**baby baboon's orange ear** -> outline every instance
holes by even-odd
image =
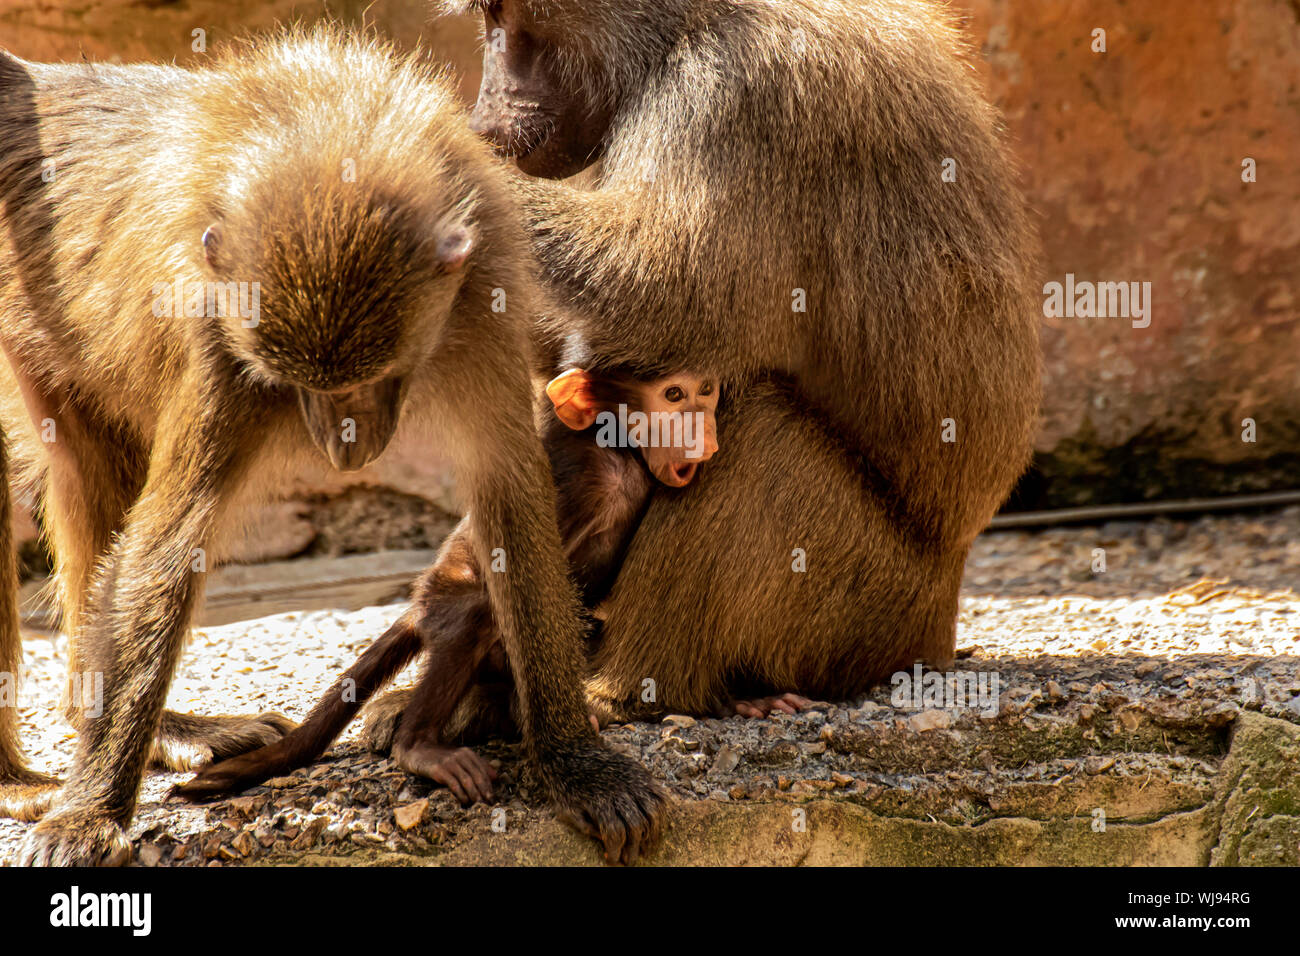
[[[546,394],[551,401],[561,422],[572,430],[585,430],[594,423],[600,410],[591,388],[591,378],[584,369],[570,369],[549,382],[546,387]]]

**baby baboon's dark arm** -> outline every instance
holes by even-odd
[[[252,752],[212,764],[200,770],[194,778],[173,788],[172,794],[194,801],[210,799],[243,790],[311,763],[322,755],[365,703],[410,661],[421,649],[421,638],[413,623],[416,611],[407,612],[382,635],[323,696],[303,723],[283,738]]]
[[[462,635],[469,631],[478,640],[487,621],[487,640],[493,639],[487,598],[471,552],[468,525],[463,521],[444,544],[437,562],[422,575],[415,587],[412,608],[390,627],[322,697],[306,720],[288,735],[257,750],[204,767],[194,778],[172,789],[174,794],[188,800],[205,800],[240,791],[313,762],[323,754],[365,703],[413,659],[421,649],[429,650],[429,660],[411,711],[403,716],[402,730],[407,746],[413,745],[416,724],[421,735],[436,741],[445,722],[463,696],[478,660],[470,661],[474,647],[466,647]],[[458,680],[451,677],[467,667],[470,673]]]

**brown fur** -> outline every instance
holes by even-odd
[[[435,563],[415,585],[411,610],[391,626],[325,694],[302,725],[283,738],[259,749],[206,767],[173,792],[188,799],[208,799],[242,790],[307,764],[319,757],[375,692],[400,671],[423,645],[425,656],[422,674],[414,690],[389,696],[382,712],[397,711],[387,723],[382,750],[392,748],[400,766],[452,786],[462,799],[487,799],[492,789],[476,757],[455,751],[455,744],[480,742],[484,730],[510,734],[517,719],[510,702],[511,675],[487,597],[483,572],[470,544],[468,518],[446,540]],[[607,594],[654,484],[648,465],[635,450],[597,444],[597,425],[577,431],[561,423],[555,408],[544,409],[542,433],[557,491],[557,514],[562,544],[584,604],[593,607]],[[599,410],[646,411],[655,396],[625,371],[609,370],[586,377],[589,398]],[[700,411],[711,434],[717,398],[698,399],[692,389],[686,412]],[[488,728],[483,726],[487,706],[493,711]],[[692,375],[688,388],[700,382]]]
[[[372,44],[323,31],[269,42],[198,71],[161,66],[39,65],[0,56],[0,203],[0,334],[8,360],[0,384],[4,426],[28,474],[39,477],[58,568],[65,626],[74,634],[73,670],[104,675],[103,716],[83,720],[74,766],[53,810],[29,834],[20,859],[38,864],[120,862],[130,853],[124,837],[155,731],[168,729],[162,706],[204,579],[191,568],[199,547],[215,563],[226,548],[241,506],[272,491],[308,460],[357,467],[383,450],[401,413],[401,432],[428,437],[453,455],[471,508],[473,551],[481,561],[497,546],[509,556],[510,573],[490,575],[487,586],[519,686],[525,740],[560,811],[603,838],[615,859],[653,834],[662,799],[642,769],[600,748],[586,721],[580,686],[582,630],[559,544],[547,463],[532,427],[527,328],[539,300],[506,171],[468,130],[447,84]],[[158,282],[260,282],[261,320],[253,329],[233,318],[157,318],[152,310]],[[286,728],[282,718],[230,718],[239,741],[227,755],[276,739]],[[17,631],[7,616],[0,660],[17,660]],[[0,714],[6,761],[13,763],[13,713]],[[355,417],[357,441],[339,439],[337,412]],[[174,730],[207,735],[198,718],[171,717]],[[38,437],[46,417],[58,427],[52,445]],[[507,311],[491,310],[496,288],[507,292]],[[355,182],[343,177],[346,160],[355,161]],[[40,177],[45,160],[53,160],[53,180]]]
[[[519,183],[545,276],[566,307],[558,332],[578,331],[601,359],[649,369],[696,363],[720,372],[735,398],[723,423],[728,449],[689,496],[655,495],[607,603],[604,633],[588,686],[590,703],[606,717],[713,710],[738,685],[836,698],[851,695],[920,658],[940,667],[953,659],[958,590],[967,551],[1027,465],[1039,396],[1038,331],[1028,272],[1035,248],[1010,158],[954,28],[938,4],[916,0],[507,0],[502,4],[443,2],[446,12],[487,7],[488,27],[505,29],[505,54],[485,51],[485,78],[473,122],[532,175],[560,177],[601,159],[601,176],[594,191],[533,179]],[[957,160],[957,182],[941,180],[944,158]],[[940,441],[946,418],[956,420],[957,442]],[[796,288],[807,291],[807,314],[791,309]],[[807,573],[791,570],[795,548],[806,553]]]

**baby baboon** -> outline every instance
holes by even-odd
[[[469,130],[446,83],[376,45],[326,30],[276,39],[197,71],[165,66],[39,65],[0,56],[0,335],[6,355],[3,420],[16,455],[41,477],[42,500],[57,558],[65,623],[74,635],[73,667],[97,711],[82,714],[76,760],[53,808],[29,834],[20,857],[26,863],[116,863],[130,855],[125,835],[155,732],[206,733],[214,757],[229,756],[276,739],[287,727],[283,718],[227,719],[225,728],[194,718],[164,719],[163,705],[207,567],[225,550],[240,505],[279,486],[305,459],[323,454],[337,469],[359,468],[380,455],[396,431],[429,436],[454,457],[471,513],[468,545],[483,567],[496,552],[509,566],[485,580],[518,688],[525,742],[559,811],[603,839],[610,857],[625,858],[654,835],[663,798],[641,767],[602,748],[589,725],[581,694],[582,622],[560,548],[548,464],[533,426],[528,334],[537,302],[531,258],[504,167]],[[17,661],[16,629],[7,622],[0,661]],[[0,710],[0,740],[13,741],[13,708]]]
[[[462,525],[444,544],[438,560],[416,585],[413,606],[325,694],[301,727],[265,747],[209,766],[173,792],[190,799],[205,799],[238,791],[311,762],[322,754],[371,695],[405,666],[423,645],[426,653],[422,678],[405,704],[391,746],[398,765],[449,787],[461,802],[491,799],[494,769],[472,750],[454,745],[457,739],[475,739],[472,729],[453,726],[453,717],[471,689],[492,687],[481,699],[499,702],[504,695],[506,713],[494,715],[493,730],[511,730],[515,720],[509,705],[510,669],[487,600],[484,576]],[[542,433],[557,491],[557,511],[563,547],[586,606],[595,606],[609,591],[627,543],[643,512],[655,480],[678,489],[691,483],[698,467],[717,451],[715,416],[719,395],[713,378],[685,372],[641,381],[625,370],[590,371],[571,367],[548,383]]]
[[[693,362],[741,385],[721,422],[729,450],[688,496],[655,494],[610,593],[588,701],[606,717],[711,710],[739,686],[844,698],[920,658],[941,666],[953,659],[958,591],[966,553],[1028,462],[1039,392],[1038,328],[1028,271],[1034,245],[1010,158],[947,15],[929,0],[499,0],[473,3],[443,0],[443,11],[483,10],[487,33],[483,84],[472,123],[531,176],[560,178],[602,160],[596,189],[536,180],[519,181],[543,271],[569,322],[603,362],[666,368]]]

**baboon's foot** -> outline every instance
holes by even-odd
[[[538,769],[560,819],[577,830],[601,842],[609,863],[632,864],[657,842],[664,823],[668,801],[667,796],[642,766],[628,758],[610,751],[593,740],[577,742],[568,747],[544,747],[538,751]]]
[[[730,700],[718,708],[718,716],[723,717],[738,716],[750,718],[763,718],[769,716],[773,711],[793,715],[811,706],[812,701],[796,694],[786,693],[762,698]]]
[[[468,747],[457,747],[421,742],[410,745],[396,744],[393,748],[393,757],[398,766],[410,773],[425,777],[448,788],[462,804],[491,801],[493,791],[492,783],[499,774],[485,759]]]
[[[298,761],[289,748],[290,738],[286,737],[264,747],[226,759],[210,763],[200,768],[195,776],[171,789],[168,795],[194,802],[203,802],[229,796],[260,784],[273,777],[289,773],[298,767]]]
[[[371,700],[364,708],[361,738],[363,745],[373,752],[387,753],[392,750],[402,715],[413,697],[413,688],[403,688],[390,691]]]
[[[279,714],[270,712],[255,716],[203,716],[165,711],[150,755],[153,766],[175,771],[192,771],[204,765],[248,752],[274,742],[293,730],[296,724]]]
[[[596,693],[589,687],[586,694],[586,698],[589,720],[597,730],[615,723],[625,723],[634,719],[624,706],[611,698]]]
[[[116,820],[98,811],[68,808],[52,810],[28,833],[18,852],[17,863],[23,866],[121,866],[130,861],[131,848],[123,826]]]
[[[21,767],[0,770],[0,816],[27,822],[38,820],[48,812],[62,782],[57,778]]]

